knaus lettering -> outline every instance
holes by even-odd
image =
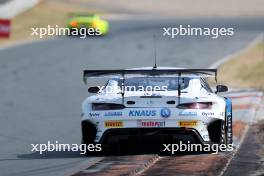
[[[142,116],[149,116],[147,117],[152,116],[156,116],[157,113],[156,110],[132,110],[130,111],[129,112],[129,116],[141,117]]]

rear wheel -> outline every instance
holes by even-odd
[[[81,123],[82,129],[82,144],[85,144],[86,149],[89,144],[95,144],[94,142],[96,135],[96,130],[97,132],[95,125],[91,123],[88,121],[82,121],[82,125]],[[86,155],[89,155],[93,152],[89,152],[87,149]]]
[[[94,143],[95,138],[96,136],[96,130],[97,132],[95,125],[87,121],[83,121],[82,124],[82,142],[83,144],[87,144]]]

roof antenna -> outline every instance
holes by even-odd
[[[156,46],[156,36],[154,33],[153,37],[154,43],[154,52],[155,62],[153,68],[153,69],[157,69],[157,59]]]

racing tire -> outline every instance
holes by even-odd
[[[97,129],[96,129],[95,125],[87,121],[82,121],[82,142],[83,144],[87,144],[94,143],[95,138]]]
[[[82,147],[86,147],[86,150],[89,144],[93,144],[95,145],[94,139],[95,141],[96,133],[97,129],[96,129],[95,125],[94,125],[88,121],[82,121],[81,125],[82,127],[82,139],[81,143],[86,145],[84,146],[83,144]],[[85,155],[91,155],[96,152],[91,152],[87,150]]]

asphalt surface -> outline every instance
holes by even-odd
[[[263,175],[264,173],[263,166],[263,162],[262,160],[263,156],[261,156],[261,149],[263,150],[262,145],[263,147],[263,128],[264,124],[263,121],[253,125],[249,130],[247,134],[244,142],[241,148],[238,152],[235,157],[231,162],[230,165],[226,171],[224,175],[224,176],[228,176],[230,175],[234,176],[245,175]]]
[[[243,144],[230,163],[229,166],[226,171],[223,175],[226,176],[233,175],[231,176],[248,175],[264,175],[264,164],[263,160],[264,156],[263,149],[264,149],[263,145],[264,141],[264,122],[263,118],[264,112],[264,100],[263,97],[261,103],[258,107],[257,110],[254,114],[255,118],[251,120],[249,120],[250,127],[245,137]],[[260,102],[256,99],[251,102]],[[240,113],[246,114],[246,110]],[[250,113],[245,116],[250,117]],[[244,119],[243,121],[247,120],[248,119]]]
[[[264,30],[264,24],[262,19],[249,19],[245,20],[233,19],[193,19],[157,20],[112,21],[110,33],[107,37],[98,37],[83,39],[75,37],[61,37],[56,39],[18,46],[6,49],[0,49],[0,144],[0,176],[15,175],[39,175],[63,175],[88,160],[92,161],[96,158],[85,158],[74,152],[53,152],[42,155],[31,152],[31,143],[42,143],[47,144],[48,140],[52,142],[58,141],[62,143],[80,143],[80,117],[81,111],[80,104],[87,95],[87,88],[82,82],[82,69],[106,69],[140,67],[153,65],[153,34],[157,34],[157,50],[158,66],[171,66],[193,68],[205,68],[223,57],[244,47]],[[235,35],[231,37],[221,37],[214,39],[207,37],[181,37],[173,39],[162,37],[162,26],[173,27],[179,24],[190,24],[195,27],[235,27]]]
[[[8,2],[9,1],[11,0],[0,0],[0,4],[3,4]]]

